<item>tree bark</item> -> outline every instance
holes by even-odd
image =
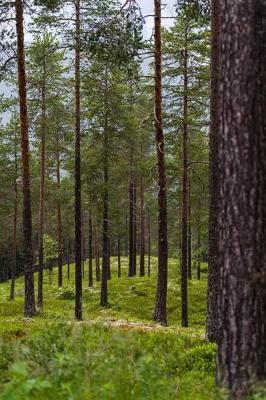
[[[102,251],[102,265],[101,288],[101,299],[100,303],[102,307],[107,306],[108,302],[108,269],[109,247],[109,194],[108,185],[109,181],[108,154],[109,149],[108,148],[108,114],[107,110],[108,104],[108,71],[106,66],[105,91],[105,110],[104,133],[103,156],[104,187],[103,210],[103,228]]]
[[[150,217],[150,213],[148,213],[148,268],[147,272],[149,277],[151,276],[151,230]]]
[[[33,256],[32,245],[32,226],[31,203],[31,188],[29,162],[29,146],[28,123],[27,94],[26,81],[25,58],[24,46],[23,7],[22,0],[15,0],[16,20],[17,46],[18,83],[19,91],[20,124],[21,134],[22,175],[23,185],[23,225],[24,247],[24,264],[25,286],[25,294],[24,313],[26,317],[31,317],[36,314],[35,303],[34,278]]]
[[[120,237],[118,237],[117,242],[117,256],[118,268],[117,272],[118,274],[118,278],[122,277],[121,276],[121,241]]]
[[[92,266],[93,254],[93,232],[92,219],[90,215],[89,220],[89,268],[88,281],[88,285],[89,287],[93,287],[93,270]]]
[[[200,211],[200,207],[199,210],[199,214],[197,226],[197,243],[196,268],[196,279],[199,280],[201,279],[201,224]]]
[[[76,0],[75,5],[76,10],[75,23],[76,27],[75,38],[75,135],[75,200],[75,318],[78,320],[82,320],[82,234],[81,223],[82,225],[81,216],[81,166],[80,143],[81,139],[80,124],[81,115],[80,104],[80,0]]]
[[[62,225],[61,204],[61,184],[60,159],[59,142],[57,142],[56,160],[56,164],[57,186],[57,196],[58,194],[57,203],[57,233],[58,255],[58,287],[62,287],[63,283],[63,272],[62,268],[63,264],[62,255]]]
[[[40,182],[39,205],[39,253],[38,251],[39,259],[38,284],[38,295],[37,304],[39,308],[43,308],[43,284],[44,250],[43,244],[44,226],[44,213],[45,191],[45,160],[46,156],[45,152],[46,140],[46,62],[44,54],[43,75],[43,79],[41,91],[41,107],[42,111],[41,132],[40,160]]]
[[[126,230],[125,237],[125,251],[124,253],[125,257],[128,257],[129,253],[128,246],[128,216],[126,216],[126,220],[125,229]]]
[[[218,258],[219,273],[218,310],[218,382],[230,390],[232,399],[244,399],[249,388],[258,380],[266,378],[266,294],[265,290],[266,274],[266,196],[266,50],[266,3],[258,0],[245,0],[236,2],[232,0],[221,1],[220,50],[220,70],[222,83],[219,87],[220,111],[218,146],[219,175],[218,240],[219,249]]]
[[[134,183],[132,175],[131,177],[129,187],[129,269],[128,276],[131,277],[136,276],[134,264],[135,265],[135,238],[134,217],[134,187]]]
[[[217,307],[218,277],[218,209],[219,185],[218,181],[219,177],[218,168],[218,145],[217,141],[219,121],[219,60],[220,56],[219,47],[220,15],[220,0],[212,0],[211,7],[212,7],[211,14],[211,85],[210,115],[209,150],[209,185],[210,189],[209,212],[209,234],[208,269],[208,293],[206,331],[206,337],[210,342],[215,342],[217,338],[217,326],[218,322]]]
[[[140,192],[140,275],[141,277],[145,276],[145,220],[144,209],[145,205],[144,196],[144,192],[143,177],[141,177]]]
[[[13,256],[11,274],[10,300],[13,301],[15,296],[15,282],[17,263],[17,224],[18,204],[18,188],[17,184],[18,172],[18,159],[17,161],[18,156],[17,151],[18,153],[17,144],[17,135],[15,131],[14,159],[14,207],[13,228]]]
[[[161,0],[155,0],[155,67],[155,117],[156,139],[156,143],[158,167],[158,185],[159,189],[158,194],[158,268],[157,289],[154,319],[162,324],[167,324],[167,290],[168,268],[168,249],[167,226],[167,205],[166,182],[165,166],[164,145],[164,138],[162,116],[162,56],[161,33]]]
[[[190,179],[188,179],[188,261],[187,259],[188,267],[188,279],[191,280],[192,280],[192,238],[191,219],[191,192]]]
[[[70,279],[70,241],[68,242],[67,257],[67,278],[69,282]]]
[[[188,327],[188,292],[187,288],[188,270],[188,75],[187,71],[188,63],[188,52],[186,47],[184,50],[183,66],[184,70],[183,81],[183,119],[182,152],[182,221],[182,228],[181,251],[181,297],[182,309],[181,318],[183,327]]]
[[[94,247],[95,251],[95,258],[96,276],[96,281],[99,282],[101,281],[100,266],[100,259],[99,248],[100,248],[99,244],[99,240],[97,230],[95,226],[94,235],[94,243],[95,243]]]

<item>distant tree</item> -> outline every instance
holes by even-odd
[[[164,31],[164,51],[167,65],[164,70],[165,77],[169,79],[170,83],[166,84],[167,97],[166,104],[166,127],[172,129],[173,120],[176,124],[175,130],[178,136],[177,146],[173,146],[174,150],[179,152],[181,159],[180,165],[181,173],[181,186],[182,190],[180,198],[181,206],[181,281],[182,323],[184,327],[188,326],[188,293],[187,280],[192,278],[191,252],[192,242],[192,223],[193,213],[192,202],[196,192],[193,180],[198,176],[199,165],[205,161],[199,157],[199,149],[207,145],[207,139],[206,124],[208,108],[208,27],[205,20],[198,11],[193,2],[185,1],[180,3],[177,18],[173,27]],[[197,148],[197,154],[195,154],[194,148]],[[203,193],[198,193],[201,198]],[[177,172],[175,168],[175,176]]]

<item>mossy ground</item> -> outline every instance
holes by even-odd
[[[68,282],[64,267],[64,288],[57,289],[57,269],[54,270],[52,284],[49,284],[48,276],[45,272],[44,295],[44,310],[33,319],[28,320],[23,317],[23,279],[18,279],[16,283],[16,298],[13,303],[8,300],[9,282],[0,285],[0,399],[16,400],[25,399],[45,399],[106,400],[110,399],[127,400],[134,399],[165,400],[217,400],[223,397],[215,387],[214,381],[215,361],[215,346],[204,341],[204,335],[206,308],[206,274],[201,281],[192,280],[189,284],[189,313],[190,327],[184,330],[180,325],[180,297],[179,266],[175,259],[170,259],[169,265],[168,304],[168,328],[160,328],[152,321],[156,282],[156,258],[152,258],[152,274],[150,278],[127,278],[127,259],[122,258],[122,278],[116,278],[116,260],[112,258],[112,279],[109,283],[109,307],[104,309],[99,306],[100,289],[98,283],[94,282],[94,288],[87,288],[87,265],[85,265],[84,294],[84,320],[81,324],[73,320],[74,310],[73,288],[74,266],[71,266],[71,276]]]

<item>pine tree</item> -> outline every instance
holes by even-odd
[[[32,242],[32,228],[31,205],[31,189],[29,163],[29,146],[28,123],[27,91],[26,82],[25,58],[24,35],[23,2],[20,0],[15,0],[16,20],[17,46],[18,81],[19,93],[20,115],[21,144],[22,162],[23,194],[23,221],[24,243],[24,263],[25,285],[25,299],[24,312],[26,317],[30,317],[34,316],[36,312],[35,305],[34,276]]]
[[[266,80],[266,27],[265,23],[266,13],[266,3],[255,0],[236,2],[232,0],[224,0],[221,4],[219,46],[220,52],[219,60],[222,85],[219,85],[220,118],[218,135],[219,189],[218,225],[219,251],[218,256],[219,274],[218,311],[218,382],[230,390],[232,399],[243,399],[253,383],[257,380],[264,379],[266,371],[265,365],[265,275],[266,271],[265,256],[265,237],[266,233],[265,218],[266,159],[265,132],[266,104],[264,99]]]

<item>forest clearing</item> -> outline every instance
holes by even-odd
[[[39,0],[0,0],[0,400],[120,400],[266,400],[266,101],[266,0]]]

